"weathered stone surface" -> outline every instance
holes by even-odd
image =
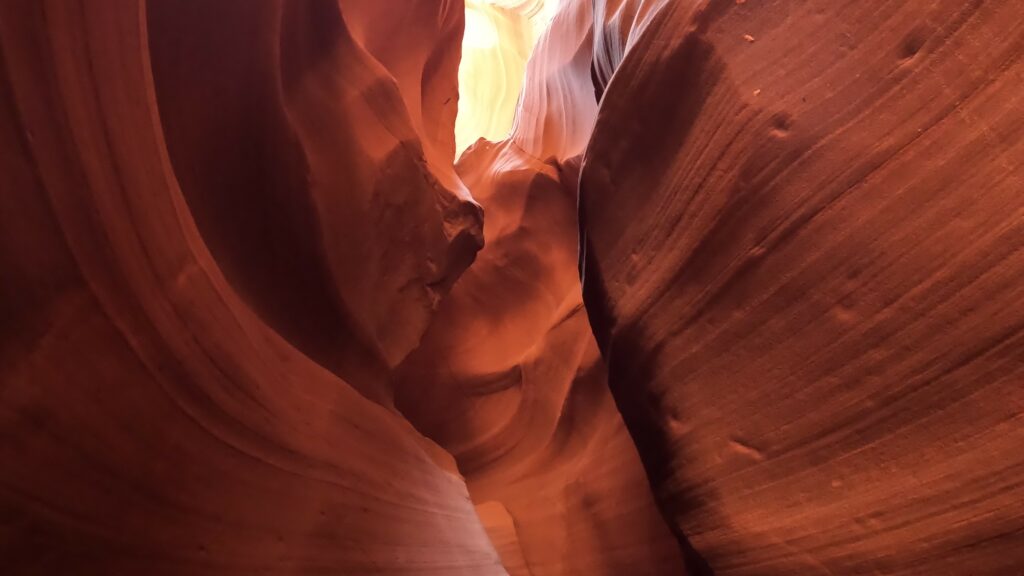
[[[505,574],[464,488],[444,456],[395,413],[364,398],[348,383],[312,361],[280,333],[307,328],[300,321],[318,310],[304,301],[315,296],[342,306],[358,302],[363,315],[346,318],[387,356],[412,345],[375,320],[375,311],[389,306],[409,315],[410,327],[431,309],[422,296],[430,287],[410,284],[409,293],[384,289],[397,278],[373,274],[369,263],[382,262],[411,283],[438,253],[434,281],[447,245],[442,209],[431,199],[417,200],[416,194],[430,192],[422,177],[410,184],[396,209],[418,227],[401,236],[364,240],[360,281],[345,277],[317,293],[303,277],[287,295],[273,291],[290,281],[238,271],[276,245],[254,233],[208,250],[206,239],[233,226],[219,201],[201,194],[223,193],[239,205],[239,218],[245,217],[248,191],[262,218],[271,213],[287,221],[301,203],[322,232],[357,218],[325,210],[332,171],[319,172],[316,141],[288,111],[297,102],[322,105],[320,120],[327,125],[346,105],[368,107],[365,89],[386,79],[349,44],[312,45],[289,64],[346,58],[364,74],[342,78],[309,69],[276,94],[255,70],[222,69],[237,74],[222,85],[212,83],[218,56],[270,72],[277,68],[271,32],[283,21],[300,28],[311,22],[299,16],[314,3],[241,3],[192,3],[156,27],[179,25],[180,67],[193,69],[192,90],[221,99],[212,111],[201,98],[180,103],[162,124],[147,46],[147,6],[136,0],[84,1],[0,2],[0,271],[0,554],[5,574],[103,575],[122,574]],[[397,106],[361,119],[372,140],[350,140],[371,159],[393,157],[402,170],[427,172],[381,123],[403,126]],[[210,155],[185,155],[172,165],[162,127],[172,119],[203,124],[176,136],[210,147]],[[373,185],[347,189],[345,208],[370,219]],[[343,259],[326,244],[311,252],[328,272]],[[226,10],[237,7],[225,21],[188,19],[193,10]],[[260,307],[282,305],[298,317],[290,324]],[[201,187],[183,195],[175,171],[197,171],[185,181]],[[284,189],[247,189],[266,175]],[[249,87],[237,101],[218,91],[235,89]],[[339,13],[325,10],[326,23],[340,27]],[[197,226],[193,213],[208,209],[206,226]],[[204,36],[210,26],[222,37],[222,45]],[[351,132],[333,129],[330,136],[349,139]],[[375,260],[387,244],[392,245],[388,259]],[[305,42],[319,40],[313,29],[302,35]],[[221,172],[203,162],[226,161]],[[334,97],[334,109],[316,95]],[[233,51],[232,38],[246,47]]]
[[[707,574],[1016,574],[1024,564],[1024,174],[1024,1],[632,0],[190,0],[0,0],[0,572],[17,575],[226,575],[345,574],[588,576]],[[494,16],[499,37],[466,33],[466,7]]]
[[[606,88],[583,168],[581,200],[586,241],[585,289],[588,308],[609,365],[610,385],[641,453],[663,508],[718,573],[1007,574],[1024,566],[1024,411],[1024,309],[1017,305],[1024,296],[1024,122],[1022,2],[1012,0],[992,2],[748,2],[670,3],[654,14],[619,63]]]

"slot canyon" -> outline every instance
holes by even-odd
[[[1024,0],[0,0],[0,574],[14,576],[549,576],[1024,575]]]

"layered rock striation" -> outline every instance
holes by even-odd
[[[510,576],[734,574],[1014,574],[1024,566],[1024,94],[1023,1],[515,0],[0,0],[0,556],[5,574],[101,575],[372,574]]]
[[[609,367],[609,383],[667,516],[719,574],[1008,574],[1024,567],[1024,419],[1023,309],[1024,183],[1024,33],[1021,2],[749,2],[671,2],[629,21],[646,23],[640,36],[607,24],[595,71],[604,99],[583,161],[580,201],[585,242],[584,291],[593,326]],[[619,23],[631,8],[625,2],[614,12]],[[633,3],[639,16],[649,3]]]

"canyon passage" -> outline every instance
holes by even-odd
[[[1024,0],[0,0],[0,573],[15,576],[421,575],[426,576],[930,575],[1013,576],[1024,566]]]

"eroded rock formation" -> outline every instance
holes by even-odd
[[[665,3],[628,50],[607,79],[608,64],[597,68],[604,94],[581,177],[587,305],[609,366],[610,383],[666,513],[719,574],[1009,574],[1024,567],[1024,307],[1024,90],[1024,2],[749,2]]]
[[[1014,574],[1024,566],[1024,244],[1024,2],[670,0],[0,0],[0,557],[5,575],[235,574],[635,575],[719,574]],[[465,30],[467,10],[492,28]]]
[[[457,170],[486,213],[485,247],[442,304],[421,345],[398,371],[397,405],[413,424],[454,455],[508,570],[515,575],[674,575],[684,573],[680,550],[652,501],[641,463],[609,393],[604,369],[583,308],[577,268],[578,246],[576,203],[579,157],[597,111],[589,70],[592,43],[590,2],[565,3],[540,41],[529,67],[513,134],[500,144],[479,140],[462,155]]]
[[[318,2],[55,1],[0,2],[2,192],[0,196],[0,269],[4,271],[0,359],[0,548],[6,574],[505,574],[449,457],[421,437],[404,419],[356,392],[377,390],[376,371],[330,363],[331,341],[362,350],[363,366],[386,365],[414,345],[437,299],[471,257],[479,212],[433,177],[398,87],[348,34],[336,4]]]

